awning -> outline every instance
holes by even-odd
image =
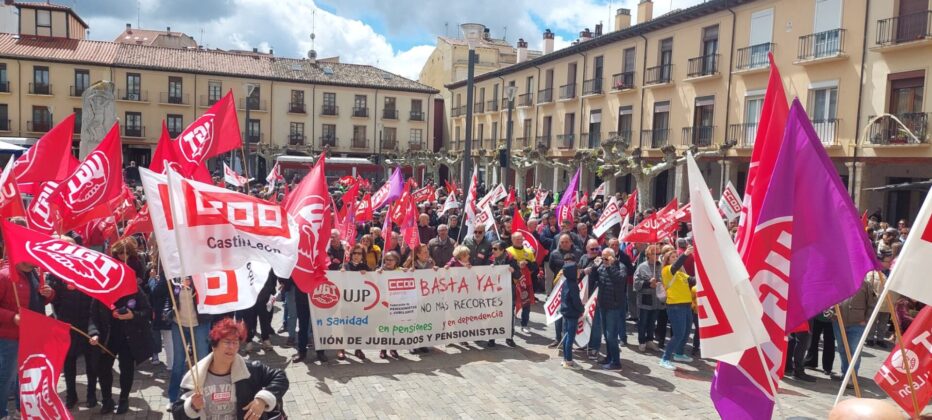
[[[0,137],[0,142],[4,142],[10,144],[18,146],[23,146],[27,147],[35,144],[38,140],[37,138],[23,137]]]
[[[931,180],[911,182],[896,184],[891,184],[878,187],[866,188],[862,189],[865,191],[876,191],[880,192],[897,191],[914,191],[927,192],[932,186],[932,178]]]
[[[5,141],[0,141],[0,153],[15,153],[22,152],[26,150],[26,148],[18,146],[14,144],[9,143]]]

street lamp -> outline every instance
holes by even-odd
[[[472,153],[473,98],[474,70],[476,58],[475,50],[484,29],[483,25],[477,24],[466,23],[460,25],[461,30],[467,43],[468,49],[467,92],[465,139],[462,182],[463,187],[468,188],[470,180],[472,163],[471,153]]]
[[[508,100],[508,109],[506,135],[506,144],[505,155],[502,160],[501,164],[503,169],[502,178],[503,185],[507,188],[510,184],[508,182],[509,167],[512,150],[512,138],[513,128],[512,113],[514,105],[514,101],[517,91],[517,87],[513,85],[505,86],[504,92],[505,96]]]
[[[246,97],[245,102],[246,137],[246,144],[243,149],[244,170],[248,179],[249,176],[249,166],[250,160],[249,158],[251,138],[250,121],[250,111],[251,99],[256,87],[254,84],[248,83],[244,85],[244,92]],[[255,176],[255,171],[252,172]]]

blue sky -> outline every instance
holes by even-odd
[[[319,57],[339,56],[345,62],[375,65],[414,80],[432,50],[437,35],[443,35],[446,22],[451,36],[459,36],[458,24],[466,22],[482,23],[490,28],[493,37],[501,38],[507,25],[507,39],[512,42],[522,37],[528,41],[531,49],[541,49],[541,33],[548,28],[556,33],[556,48],[564,47],[577,38],[580,31],[587,27],[593,29],[601,20],[608,32],[613,24],[614,9],[626,7],[636,14],[638,0],[609,1],[596,0],[475,0],[468,2],[409,0],[197,0],[61,0],[74,8],[89,23],[91,39],[112,40],[130,23],[148,29],[164,29],[186,32],[208,48],[273,50],[277,56],[304,57],[311,46],[310,38],[312,17],[315,24],[316,39],[314,45]],[[704,0],[656,0],[653,15],[658,16],[674,8],[688,7]]]

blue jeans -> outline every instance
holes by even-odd
[[[588,349],[598,351],[601,346],[603,332],[602,311],[597,304],[594,314],[590,331],[590,339],[588,343]]]
[[[556,319],[554,323],[555,335],[555,341],[557,342],[561,342],[563,334],[563,318],[561,317],[557,319]]]
[[[564,328],[563,344],[564,354],[564,361],[572,361],[573,346],[575,341],[576,332],[576,328],[579,318],[568,318],[564,315],[563,320],[567,328]]]
[[[173,361],[168,388],[168,397],[170,402],[176,402],[180,396],[180,383],[184,375],[188,370],[186,363],[186,350],[183,344],[177,323],[172,326]],[[198,327],[194,327],[194,339],[196,343],[197,353],[193,362],[195,363],[205,357],[210,350],[208,335],[210,330],[210,324],[199,323]],[[189,328],[183,327],[186,342],[191,346],[192,340]]]
[[[284,324],[289,337],[293,339],[296,337],[296,330],[297,320],[295,298],[296,293],[293,291],[286,292],[284,306]]]
[[[638,344],[645,344],[653,339],[654,332],[656,328],[656,324],[659,314],[662,310],[657,309],[653,310],[649,309],[639,309],[639,313],[637,325],[638,335]]]
[[[8,415],[8,399],[13,391],[13,384],[16,382],[18,369],[18,340],[6,339],[0,339],[0,417],[4,417]],[[15,395],[19,394],[17,389]],[[18,406],[18,397],[16,406]]]
[[[841,375],[845,375],[849,367],[849,361],[845,350],[843,338],[842,336],[837,322],[832,322],[836,343],[836,348],[841,360]],[[865,331],[865,325],[846,325],[845,330],[848,342],[853,355],[855,347],[856,347]],[[855,370],[854,375],[859,370],[860,358],[855,365]]]
[[[622,330],[625,320],[625,315],[626,311],[623,304],[621,308],[602,310],[603,319],[602,320],[605,326],[606,352],[608,363],[614,366],[620,366],[619,334]]]
[[[683,355],[685,346],[692,321],[692,312],[690,303],[684,303],[682,304],[668,304],[666,309],[673,333],[671,340],[667,342],[662,358],[662,360],[671,360],[674,355]]]

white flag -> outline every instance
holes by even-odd
[[[742,201],[740,196],[733,184],[729,181],[726,186],[719,201],[719,208],[729,220],[733,220],[741,214],[742,205]]]
[[[895,263],[887,284],[889,289],[932,306],[932,281],[929,281],[929,274],[932,270],[932,242],[932,225],[929,220],[932,216],[932,193],[927,194],[898,258]]]
[[[478,202],[477,207],[481,208],[485,206],[491,207],[491,205],[496,203],[501,200],[506,198],[509,195],[502,184],[498,184],[495,188],[492,189]]]
[[[444,215],[448,211],[455,208],[459,207],[459,204],[456,198],[454,193],[450,193],[447,197],[441,210],[440,215]]]
[[[603,198],[606,194],[607,188],[607,182],[608,181],[604,182],[591,193],[591,198],[594,199],[598,196],[603,196]]]
[[[279,164],[277,161],[269,173],[266,179],[268,186],[268,190],[270,191],[274,190],[274,188],[277,182],[284,181],[284,177],[281,174]]]
[[[232,270],[242,267],[249,261],[264,261],[270,264],[277,276],[285,278],[289,277],[296,263],[299,237],[297,225],[282,207],[263,200],[215,186],[184,179],[169,169],[169,177],[140,167],[140,174],[160,252],[160,258],[167,277],[172,278],[217,271]]]
[[[715,359],[736,366],[745,350],[768,340],[769,336],[762,322],[763,308],[749,279],[749,275],[719,214],[707,185],[690,152],[687,160],[693,233],[696,248],[697,300],[699,319],[699,333],[702,340],[702,357]]]
[[[224,181],[229,184],[238,187],[242,187],[247,184],[246,178],[238,174],[225,163],[223,163],[224,175]]]
[[[600,237],[612,227],[617,224],[622,222],[622,218],[619,210],[619,206],[616,198],[612,197],[606,206],[602,214],[593,228],[593,233],[596,237]]]
[[[197,305],[198,313],[205,314],[224,314],[253,307],[261,291],[268,279],[270,271],[270,265],[264,262],[256,261],[251,261],[239,269],[204,273],[192,276],[193,284],[197,292]]]
[[[469,234],[471,234],[474,227],[480,225],[484,226],[487,230],[495,228],[495,220],[493,212],[489,206],[485,206],[480,208],[478,213],[477,213],[473,223],[469,229]]]

